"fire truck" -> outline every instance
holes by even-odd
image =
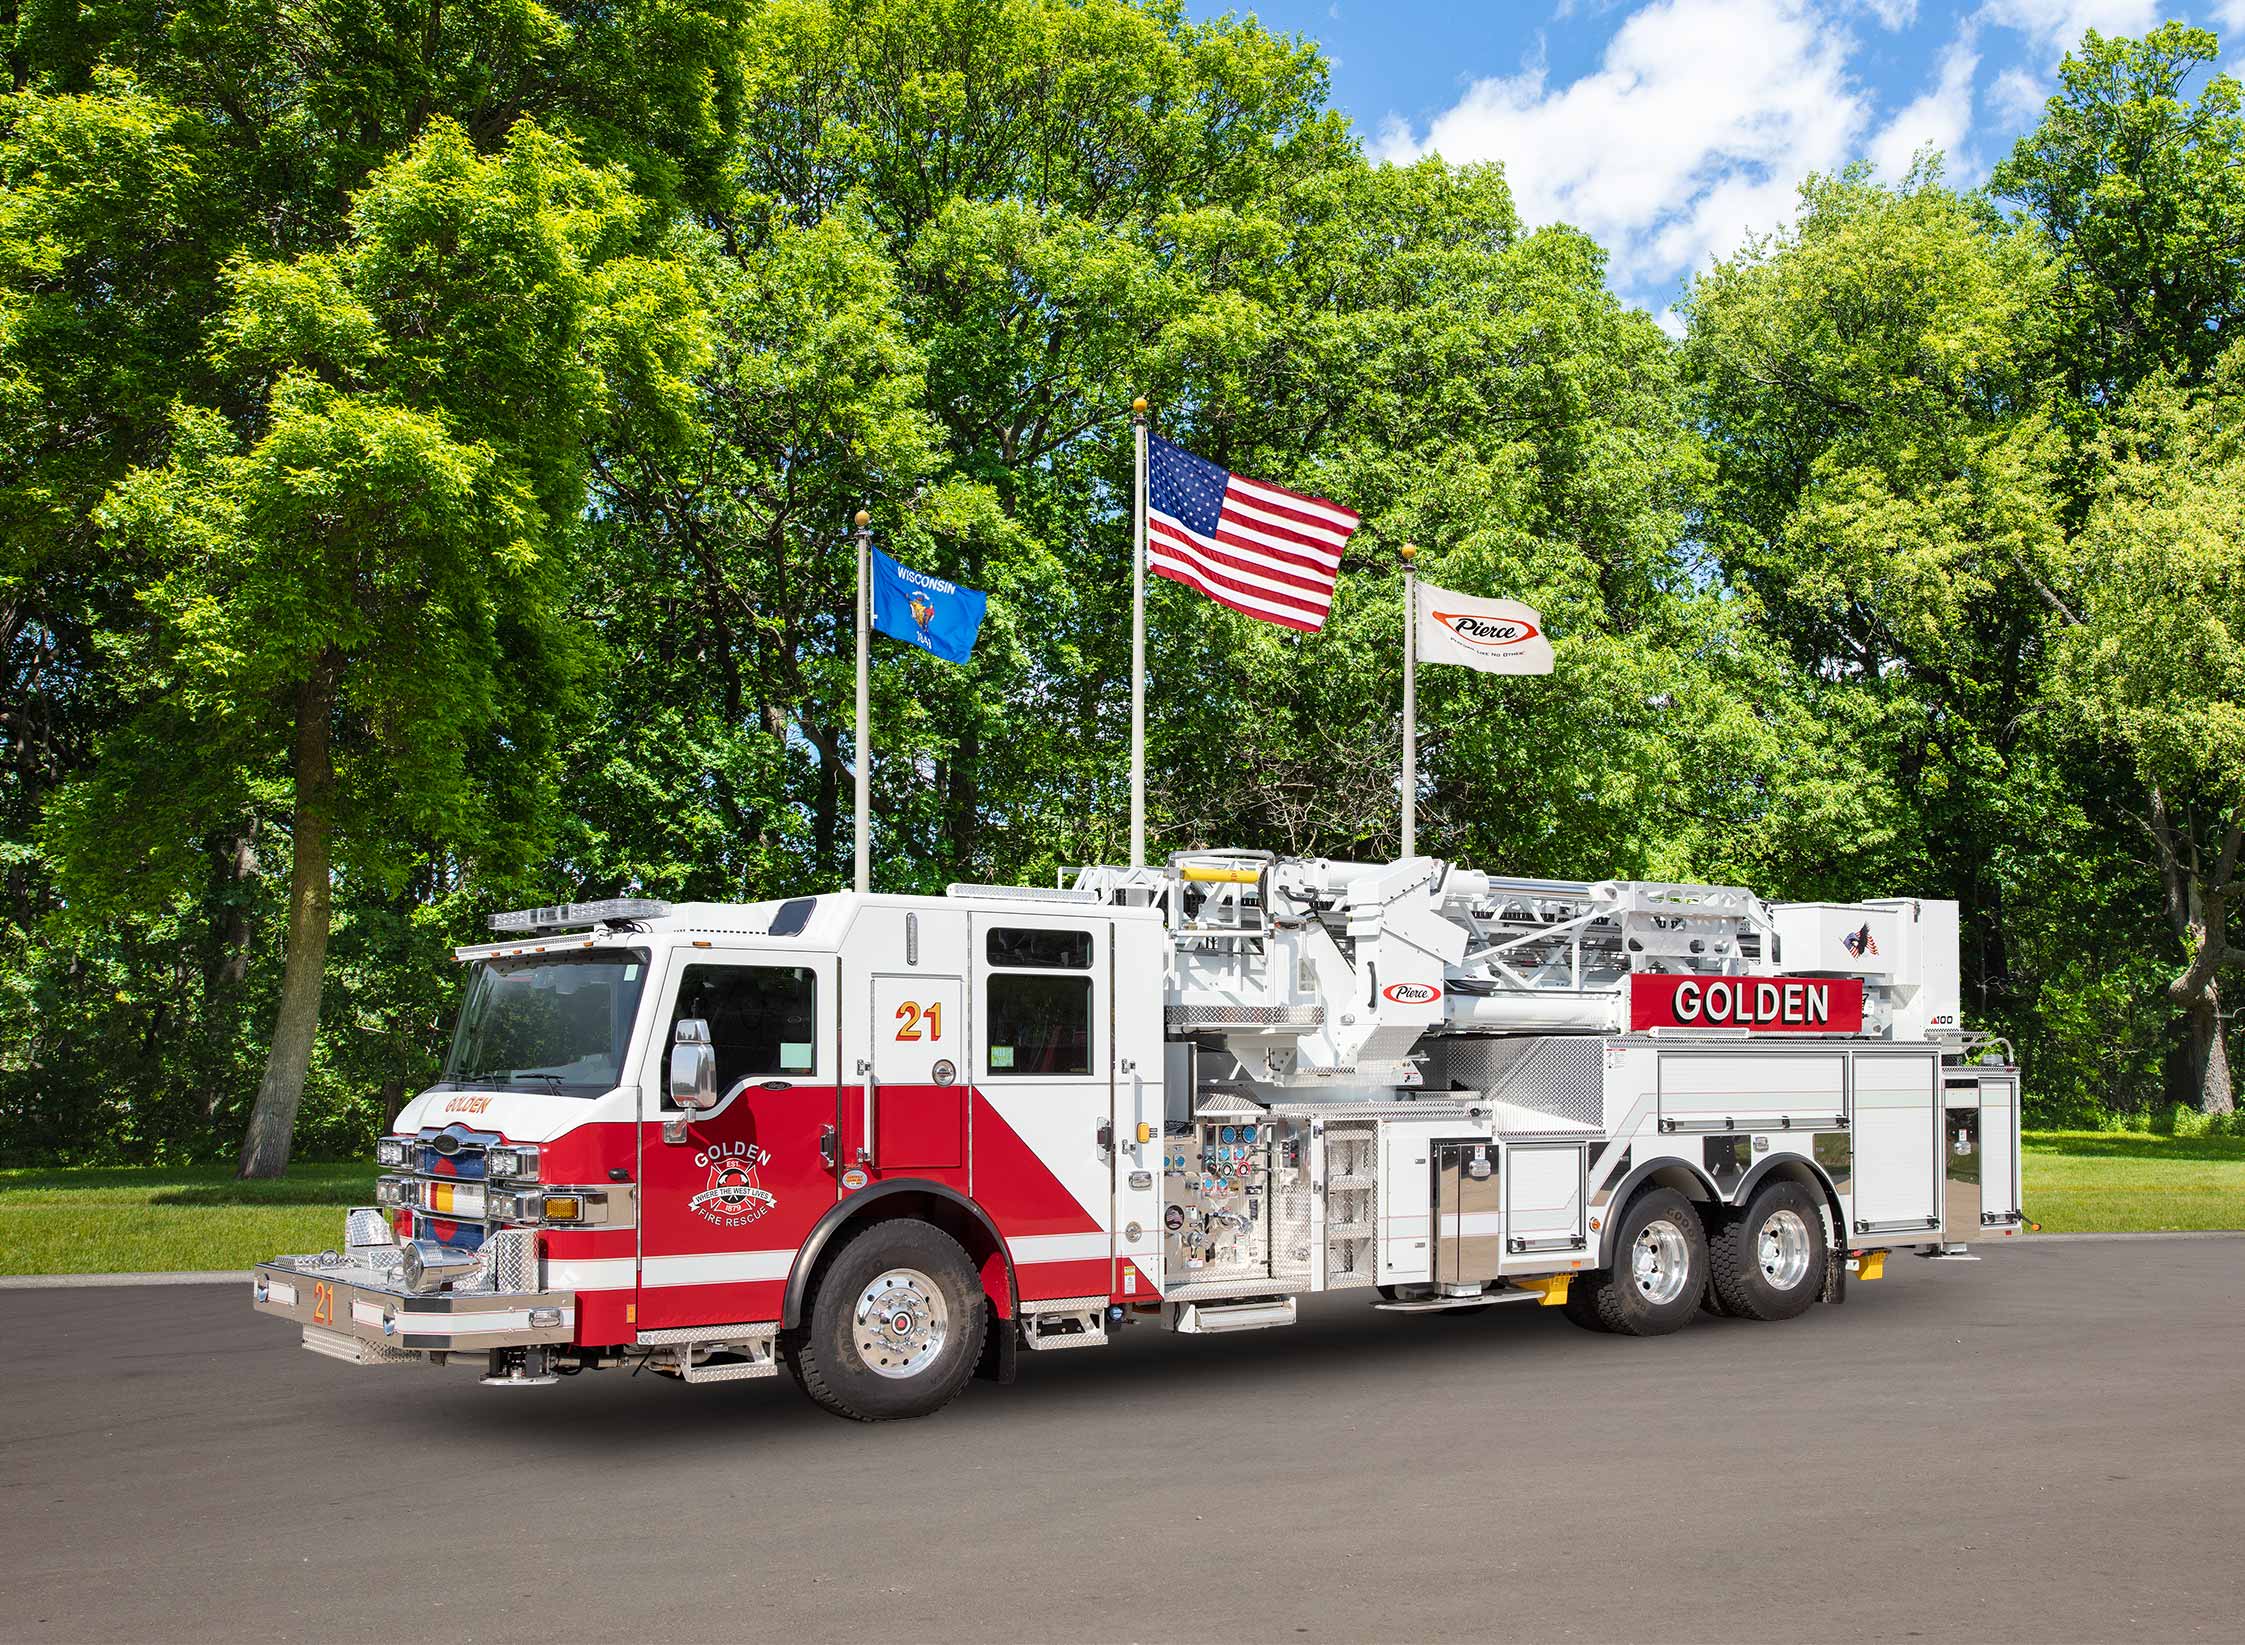
[[[2021,1231],[2018,1071],[2005,1043],[1960,1026],[1957,905],[1926,899],[1770,904],[1740,887],[1505,878],[1425,856],[1375,864],[1204,850],[1145,867],[1087,866],[1052,887],[954,884],[944,896],[838,893],[732,906],[619,899],[495,915],[493,941],[457,950],[468,984],[445,1071],[378,1143],[377,1204],[349,1210],[340,1246],[259,1266],[253,1306],[298,1325],[305,1348],[358,1365],[462,1364],[509,1388],[625,1365],[699,1383],[791,1374],[820,1406],[865,1421],[932,1413],[977,1375],[1010,1382],[1024,1353],[1101,1348],[1133,1322],[1194,1335],[1289,1326],[1304,1296],[1353,1290],[1395,1314],[1551,1306],[1583,1328],[1643,1337],[1677,1331],[1704,1311],[1778,1322],[1876,1277],[1898,1250],[1951,1261]]]

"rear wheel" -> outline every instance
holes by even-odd
[[[1632,1201],[1615,1232],[1613,1268],[1597,1277],[1584,1303],[1598,1329],[1634,1336],[1655,1336],[1679,1330],[1696,1316],[1709,1272],[1707,1237],[1692,1202],[1673,1189],[1656,1186]]]
[[[785,1344],[790,1366],[807,1395],[827,1410],[864,1422],[932,1414],[958,1395],[979,1361],[986,1324],[985,1302],[966,1252],[947,1233],[915,1220],[902,1219],[873,1224],[849,1240],[820,1274],[804,1327]]]
[[[1756,1193],[1744,1212],[1724,1226],[1711,1241],[1712,1284],[1725,1310],[1734,1315],[1764,1321],[1793,1318],[1806,1311],[1820,1293],[1825,1278],[1827,1246],[1819,1197],[1797,1182],[1784,1180],[1770,1182]]]

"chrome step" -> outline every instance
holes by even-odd
[[[1499,1290],[1474,1296],[1429,1298],[1389,1301],[1384,1300],[1374,1304],[1378,1310],[1409,1313],[1442,1312],[1524,1302],[1539,1303],[1544,1300],[1541,1292],[1521,1290]]]
[[[1025,1346],[1034,1351],[1056,1351],[1106,1345],[1106,1299],[1089,1299],[1090,1306],[1057,1308],[1050,1304],[1026,1304],[1019,1322]],[[1031,1308],[1040,1308],[1038,1312],[1027,1312]]]
[[[1214,1334],[1295,1324],[1297,1317],[1296,1297],[1288,1295],[1229,1303],[1185,1303],[1172,1305],[1171,1326],[1181,1334]]]

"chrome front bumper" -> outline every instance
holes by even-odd
[[[512,1288],[536,1275],[536,1260],[525,1231],[523,1251],[495,1250],[476,1281],[425,1294],[405,1290],[395,1242],[351,1240],[344,1251],[277,1258],[252,1270],[252,1300],[255,1311],[287,1319],[302,1327],[306,1348],[355,1364],[402,1363],[432,1352],[452,1353],[572,1342],[576,1331],[576,1293]],[[380,1221],[378,1213],[353,1211],[348,1226],[353,1235],[363,1234]]]

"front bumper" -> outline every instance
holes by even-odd
[[[277,1258],[252,1270],[252,1302],[256,1311],[290,1320],[303,1328],[305,1348],[356,1364],[400,1363],[434,1352],[482,1352],[488,1349],[570,1343],[576,1332],[576,1293],[504,1288],[510,1266],[523,1276],[537,1273],[533,1247],[514,1260],[488,1263],[476,1282],[418,1295],[404,1288],[396,1244],[352,1243],[343,1251]],[[368,1226],[353,1212],[353,1230]]]

